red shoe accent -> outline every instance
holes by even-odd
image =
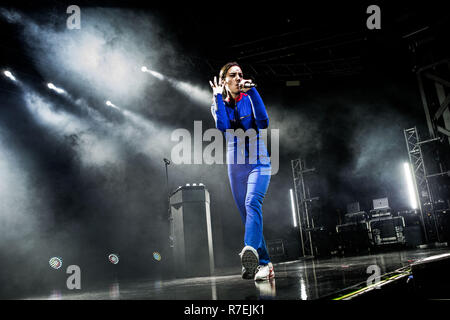
[[[273,267],[268,270],[270,270],[269,273],[269,279],[274,278],[274,271]]]

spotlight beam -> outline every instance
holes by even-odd
[[[141,69],[142,73],[143,72],[149,73],[158,79],[162,81],[166,78],[162,75],[162,74],[155,71],[149,69],[145,66],[142,66]]]
[[[115,105],[110,101],[108,101],[110,100],[106,101],[106,105],[116,109],[119,110],[121,109]]]
[[[16,79],[12,73],[10,71],[6,70],[3,72],[6,77],[13,81],[16,81]]]
[[[52,83],[48,83],[47,85],[49,89],[56,91],[58,94],[62,94],[65,93],[65,90],[62,89],[57,87]]]
[[[209,105],[209,102],[211,98],[211,95],[209,91],[206,91],[190,83],[181,81],[165,76],[160,73],[153,70],[148,69],[146,66],[142,66],[141,69],[142,72],[150,73],[152,75],[156,78],[162,81],[167,80],[175,89],[201,104],[205,104]]]

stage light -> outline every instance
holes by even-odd
[[[59,269],[62,265],[62,259],[58,257],[52,257],[49,261],[50,266],[55,269]]]
[[[65,92],[63,89],[56,87],[53,83],[49,83],[47,85],[49,89],[50,87],[50,89],[55,91],[60,94],[61,94]]]
[[[153,258],[157,261],[161,261],[161,256],[159,252],[153,252]]]
[[[162,74],[155,71],[149,69],[145,66],[142,66],[141,69],[142,72],[145,72],[149,73],[158,79],[162,81],[162,80],[166,79],[165,78]]]
[[[121,110],[119,108],[110,101],[108,101],[110,100],[106,101],[106,105],[116,109],[119,110]]]
[[[4,70],[4,75],[13,81],[16,81],[16,79],[10,71],[6,70],[5,72]]]
[[[113,264],[118,264],[119,260],[119,256],[116,254],[111,254],[108,256],[108,260]]]
[[[294,202],[294,198],[293,191],[291,188],[290,191],[291,206],[293,221],[294,227],[297,227],[296,214]]]
[[[410,166],[409,163],[405,162],[404,164],[404,168],[407,185],[409,195],[410,203],[412,209],[417,209],[418,205],[417,206],[417,201],[415,192],[414,188],[413,179]]]
[[[301,278],[300,281],[300,293],[301,297],[300,295],[301,300],[307,300],[308,296],[307,297],[307,292],[305,282],[303,278]]]

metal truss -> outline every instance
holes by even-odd
[[[442,202],[440,189],[442,184],[448,184],[448,177],[450,177],[450,66],[450,60],[447,58],[416,69],[416,75],[420,92],[430,139],[425,141],[419,141],[417,129],[413,128],[405,130],[405,138],[407,142],[408,150],[411,164],[415,170],[415,181],[424,221],[424,227],[431,222],[435,227],[430,229],[436,232],[425,232],[426,237],[433,237],[428,241],[441,240],[437,221],[437,215],[441,210],[436,207],[436,203]],[[435,146],[432,148],[434,163],[427,163],[428,167],[425,165],[423,157],[424,156],[423,145],[433,141],[437,141]],[[448,198],[447,200],[447,208],[450,206]],[[426,171],[436,171],[432,174]],[[423,198],[424,193],[429,195]]]
[[[301,244],[301,248],[303,256],[313,256],[314,254],[311,232],[315,227],[314,225],[314,221],[311,214],[311,202],[320,199],[317,197],[310,198],[309,189],[305,180],[305,175],[312,172],[315,172],[315,168],[307,169],[305,163],[304,159],[297,159],[295,160],[291,160],[292,172],[293,174],[294,190],[298,224],[300,233]]]
[[[445,59],[443,60],[429,65],[419,69],[416,73],[425,114],[430,136],[432,138],[440,137],[447,138],[446,139],[450,145],[450,112],[449,108],[450,102],[450,59]]]
[[[434,195],[430,187],[430,183],[429,178],[436,176],[436,174],[428,175],[423,156],[422,145],[439,140],[438,138],[420,141],[418,131],[416,127],[413,128],[405,129],[404,132],[406,144],[413,175],[413,181],[420,212],[422,224],[424,229],[425,243],[441,241],[438,229],[434,207],[435,205]]]

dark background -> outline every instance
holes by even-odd
[[[408,209],[408,197],[401,164],[407,159],[403,130],[415,126],[426,139],[427,129],[415,73],[417,68],[448,57],[449,15],[441,4],[428,2],[390,4],[386,2],[342,4],[317,3],[313,6],[300,3],[216,5],[201,3],[160,6],[145,6],[136,2],[100,1],[80,1],[82,28],[78,30],[66,30],[68,2],[3,2],[0,23],[1,68],[10,70],[25,86],[18,86],[2,75],[0,86],[0,160],[0,229],[0,296],[9,298],[44,290],[65,282],[65,266],[76,263],[83,271],[83,284],[94,287],[97,280],[114,277],[155,278],[170,277],[170,252],[168,244],[167,200],[164,159],[170,157],[170,133],[177,128],[186,128],[193,134],[193,121],[202,121],[203,131],[214,126],[207,101],[202,103],[174,87],[167,81],[159,81],[139,71],[140,65],[148,65],[165,76],[194,86],[210,94],[209,82],[227,61],[239,61],[245,75],[255,80],[270,117],[270,129],[280,129],[280,169],[273,177],[264,204],[264,229],[266,240],[280,239],[295,243],[298,235],[292,224],[289,189],[293,187],[291,160],[305,156],[308,166],[317,168],[316,190],[321,208],[316,222],[331,231],[340,221],[348,203],[359,201],[362,210],[371,210],[372,199],[387,197],[393,210]],[[169,170],[169,190],[188,183],[204,183],[210,192],[212,216],[220,217],[222,235],[216,245],[216,264],[220,267],[238,266],[244,230],[229,188],[225,165],[170,165]],[[104,104],[108,99],[153,125],[148,134],[135,131],[127,117]],[[89,61],[89,49],[86,56],[71,55],[86,42],[85,34],[92,31],[97,39],[104,39],[93,49],[99,60]],[[381,31],[366,28],[367,6],[375,3],[381,7]],[[62,117],[47,123],[35,115],[41,104]],[[52,80],[71,95],[71,100],[65,99],[45,86]],[[52,256],[63,257],[63,269],[50,269],[47,262]],[[116,74],[125,60],[138,69]],[[106,261],[109,253],[116,253],[121,257],[118,266]],[[287,86],[285,81],[300,81],[300,86]],[[163,259],[157,262],[152,255],[156,250]],[[20,13],[20,18],[14,18],[11,12]]]

